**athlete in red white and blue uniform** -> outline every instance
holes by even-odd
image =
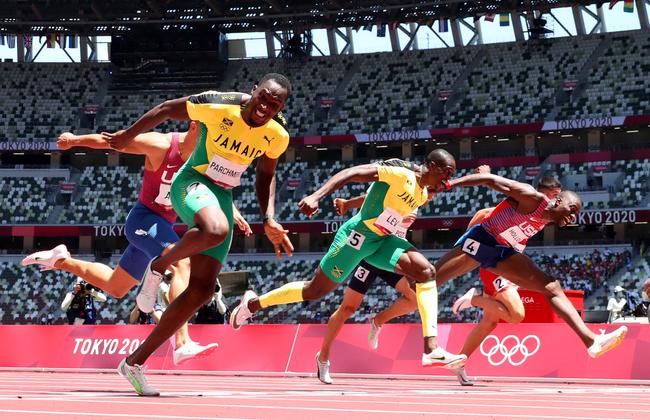
[[[614,348],[622,342],[627,331],[627,327],[622,327],[608,334],[597,335],[587,327],[562,290],[561,283],[549,275],[541,271],[532,260],[521,252],[525,247],[527,240],[543,229],[546,224],[555,223],[561,227],[571,223],[581,210],[582,202],[578,195],[570,191],[563,191],[555,199],[551,199],[528,184],[519,182],[488,173],[478,173],[451,180],[447,188],[478,186],[486,186],[507,196],[483,222],[469,228],[465,234],[457,241],[453,249],[447,253],[435,264],[437,285],[441,285],[476,268],[481,267],[522,287],[543,293],[554,311],[572,328],[586,346],[591,357],[597,357]],[[429,343],[425,342],[425,347],[434,347]]]

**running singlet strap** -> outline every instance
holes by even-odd
[[[532,213],[526,214],[518,213],[507,200],[503,200],[481,223],[484,229],[494,237],[500,244],[509,246],[518,252],[523,252],[529,238],[540,232],[549,221],[541,218],[550,201],[546,196]]]
[[[189,117],[200,122],[199,138],[195,149],[187,164],[216,184],[228,190],[239,185],[241,177],[253,160],[263,155],[276,159],[283,154],[289,144],[289,135],[286,129],[286,118],[280,113],[261,127],[250,127],[244,122],[241,112],[242,93],[221,93],[213,91],[209,91],[196,95],[190,96],[186,104]]]
[[[145,206],[170,222],[174,222],[177,216],[172,206],[170,195],[169,196],[172,180],[179,169],[183,166],[184,162],[180,154],[180,133],[171,133],[171,143],[166,153],[163,161],[156,171],[152,171],[144,170],[143,181],[138,201]]]

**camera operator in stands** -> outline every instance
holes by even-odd
[[[641,298],[641,302],[636,306],[633,312],[633,315],[638,318],[643,318],[647,317],[650,324],[650,311],[648,310],[650,307],[650,277],[644,281],[642,288]]]
[[[224,303],[221,285],[218,279],[217,280],[215,291],[211,300],[200,308],[194,321],[195,324],[224,324],[226,319],[228,319],[227,312],[227,305]]]
[[[96,320],[97,312],[94,303],[95,301],[102,302],[106,302],[106,295],[97,290],[91,285],[79,278],[73,286],[73,290],[67,293],[61,305],[61,309],[66,311],[67,318],[70,325],[77,325],[81,324],[88,325],[92,325],[96,324]]]

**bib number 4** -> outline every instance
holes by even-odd
[[[479,249],[480,245],[480,243],[472,239],[467,238],[463,244],[462,250],[466,253],[472,255],[476,255]]]

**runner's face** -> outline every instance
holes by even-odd
[[[289,94],[286,89],[273,80],[268,80],[254,87],[251,93],[251,100],[246,104],[246,108],[244,112],[253,126],[263,126],[283,109]]]
[[[556,199],[556,206],[552,208],[550,212],[552,220],[560,227],[566,226],[574,221],[579,213],[582,205],[580,201],[575,199],[571,196],[559,194]]]
[[[423,180],[425,185],[429,186],[429,189],[435,192],[440,192],[445,190],[445,184],[454,174],[456,170],[456,164],[452,161],[434,161],[426,163],[428,169],[426,179]]]

